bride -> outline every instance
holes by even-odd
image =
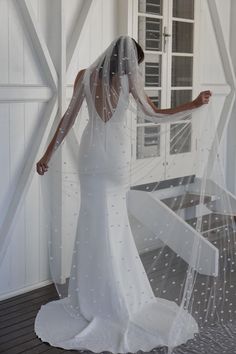
[[[138,43],[130,36],[120,36],[114,40],[102,54],[86,69],[79,71],[74,84],[74,92],[68,108],[62,118],[52,139],[43,156],[36,164],[38,174],[43,176],[49,167],[49,161],[73,125],[85,98],[89,114],[89,120],[83,132],[79,147],[78,170],[80,185],[80,205],[76,235],[67,296],[41,306],[35,321],[35,331],[38,337],[54,346],[69,349],[86,349],[96,352],[109,351],[115,353],[137,352],[139,350],[147,351],[159,346],[168,345],[177,345],[185,342],[198,332],[198,325],[192,316],[185,310],[181,310],[175,302],[155,296],[139,256],[129,224],[126,202],[126,194],[130,186],[130,167],[131,159],[130,138],[127,113],[130,108],[132,99],[139,111],[139,115],[145,119],[155,123],[174,122],[185,118],[197,108],[208,103],[211,95],[210,91],[201,92],[196,99],[174,108],[159,109],[145,93],[139,65],[144,59],[144,52]],[[181,315],[181,325],[186,328],[177,336],[173,335],[173,325],[177,319],[177,315]]]

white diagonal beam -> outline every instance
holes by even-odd
[[[67,47],[67,71],[68,71],[74,55],[79,44],[79,40],[80,40],[83,27],[87,18],[93,2],[93,0],[87,0],[83,2],[83,5],[78,17],[76,21],[76,24],[72,34],[71,38]]]
[[[56,91],[58,79],[56,70],[52,60],[48,49],[41,32],[38,25],[37,21],[35,17],[34,11],[29,1],[23,0],[17,0],[16,3],[21,13],[28,32],[31,37],[32,42],[42,65],[42,68],[45,72],[45,76],[49,78],[49,83],[52,87],[53,91]]]
[[[219,14],[215,0],[207,0],[208,5],[211,19],[216,38],[221,59],[225,75],[226,80],[231,89],[230,93],[226,98],[224,104],[219,121],[217,126],[215,138],[214,138],[208,160],[208,163],[206,173],[209,176],[213,168],[216,155],[216,151],[218,144],[222,137],[225,128],[229,120],[234,104],[235,100],[236,80],[233,66],[230,53],[225,39]]]
[[[31,146],[29,148],[29,154],[21,172],[18,182],[15,188],[12,192],[10,200],[8,205],[6,208],[5,216],[2,223],[0,227],[0,243],[2,246],[0,250],[0,265],[3,260],[5,253],[10,241],[10,233],[13,226],[17,213],[20,208],[35,172],[35,159],[40,147],[45,145],[46,138],[45,133],[48,127],[49,121],[55,117],[57,109],[57,96],[55,95],[51,101],[47,103],[44,115],[42,119],[40,119],[40,123],[39,127],[32,138],[31,142]]]

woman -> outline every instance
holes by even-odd
[[[105,350],[115,353],[135,352],[141,349],[146,351],[162,345],[171,345],[170,329],[180,309],[175,302],[156,297],[153,292],[137,250],[129,224],[126,203],[126,194],[129,188],[131,152],[129,131],[126,112],[130,102],[130,92],[139,109],[139,115],[155,123],[172,122],[184,119],[195,109],[209,102],[210,91],[201,92],[195,100],[174,108],[159,110],[144,92],[138,65],[144,60],[143,50],[137,42],[128,36],[121,36],[112,42],[90,67],[79,72],[75,80],[73,97],[44,155],[37,163],[37,172],[42,176],[47,170],[50,159],[74,123],[85,96],[88,106],[89,120],[85,128],[80,142],[78,168],[81,194],[81,201],[73,256],[67,298],[52,301],[42,306],[36,318],[35,325],[36,334],[43,340],[55,346],[67,349],[84,349],[100,352]],[[174,340],[175,344],[183,343],[198,331],[197,323],[184,309],[181,313],[183,323],[187,325],[185,333]],[[96,267],[90,266],[92,261]]]

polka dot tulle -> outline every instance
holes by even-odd
[[[41,340],[59,348],[84,351],[120,353],[152,352],[170,354],[234,354],[236,341],[235,261],[236,231],[235,221],[236,209],[236,199],[223,188],[224,182],[218,157],[215,166],[219,184],[209,175],[205,176],[206,167],[213,162],[208,159],[211,150],[203,144],[193,156],[185,155],[182,162],[181,148],[190,135],[191,119],[195,120],[194,112],[164,117],[166,124],[162,124],[163,115],[155,113],[143,100],[140,87],[132,77],[138,70],[133,62],[123,74],[123,66],[127,59],[126,55],[123,62],[115,92],[109,85],[108,70],[104,62],[103,87],[98,79],[99,70],[86,70],[82,88],[73,97],[55,142],[54,151],[59,147],[65,135],[74,123],[81,101],[85,98],[88,116],[78,144],[72,135],[68,147],[74,145],[73,152],[65,162],[63,153],[55,164],[47,195],[53,190],[55,199],[52,203],[53,210],[46,211],[48,223],[49,264],[53,280],[59,293],[59,299],[44,304],[38,312],[35,321],[35,333]],[[212,130],[212,121],[209,125],[204,115],[203,136],[199,137],[198,144],[206,141]],[[129,88],[138,95],[135,113],[132,109],[127,112],[131,102]],[[175,144],[168,157],[162,155],[158,147],[168,149],[169,139]],[[62,199],[57,193],[57,182],[63,190]],[[182,178],[169,178],[176,175],[177,167],[182,171],[178,171]],[[64,203],[65,217],[61,214],[60,203]],[[191,170],[186,162],[192,163]],[[73,158],[75,170],[71,167]]]

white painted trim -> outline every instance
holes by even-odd
[[[119,35],[128,35],[132,36],[133,34],[133,6],[137,6],[137,2],[133,0],[119,0],[118,3],[118,31]]]
[[[27,85],[23,84],[25,85],[0,85],[0,102],[2,103],[23,102],[46,102],[53,98],[53,93],[50,87],[37,85]]]
[[[194,54],[192,53],[186,53],[182,52],[184,53],[172,52],[172,56],[179,57],[194,57]]]
[[[176,17],[172,17],[172,20],[176,22],[180,22],[183,23],[181,22],[190,23],[194,23],[195,22],[195,18],[194,20],[183,18]]]
[[[39,282],[35,284],[21,288],[17,290],[12,291],[4,294],[4,292],[0,297],[0,301],[12,298],[13,297],[23,294],[27,294],[26,293],[36,289],[38,289],[48,285],[52,284],[54,283],[50,280],[44,280],[46,281]]]

